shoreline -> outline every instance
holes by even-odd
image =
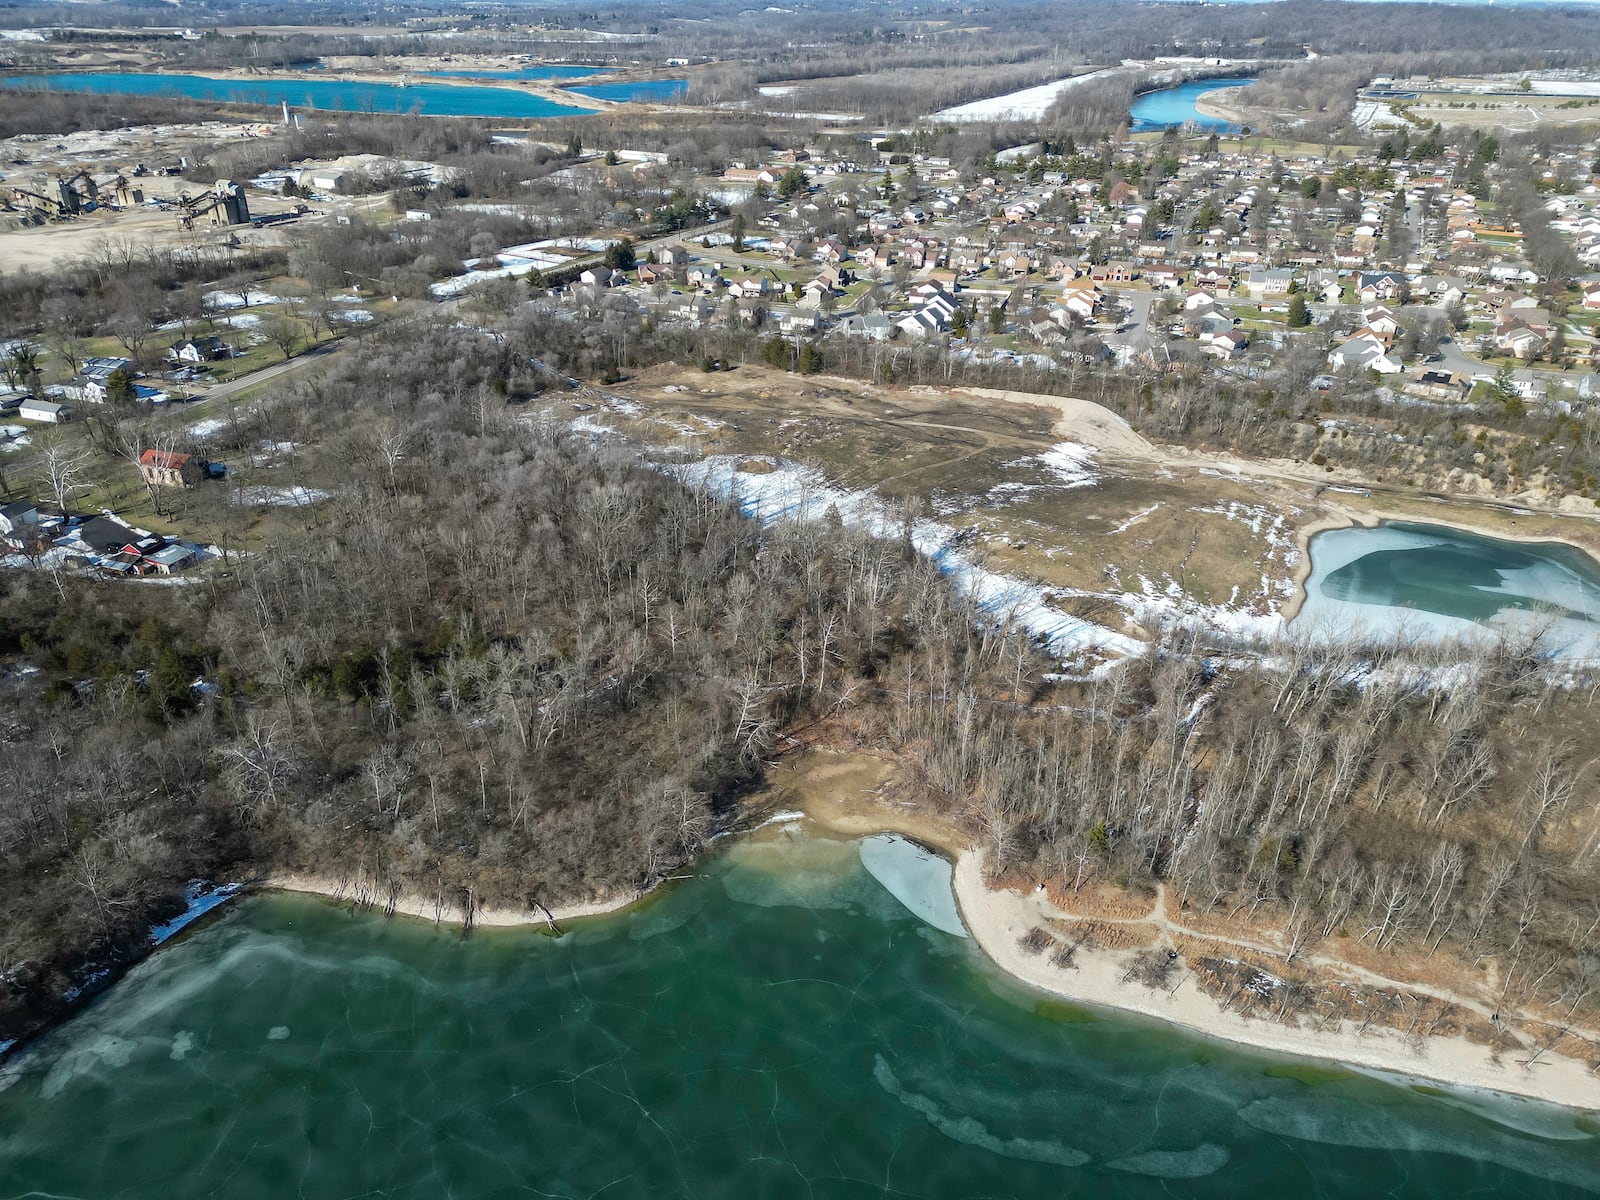
[[[878,833],[895,833],[920,843],[953,862],[952,890],[961,919],[981,953],[1008,978],[1058,998],[1155,1019],[1258,1052],[1407,1074],[1449,1086],[1485,1089],[1585,1112],[1600,1112],[1600,1076],[1582,1062],[1547,1051],[1534,1067],[1518,1067],[1515,1061],[1528,1053],[1507,1048],[1502,1065],[1492,1062],[1490,1048],[1461,1036],[1412,1038],[1382,1025],[1362,1034],[1340,1026],[1330,1031],[1293,1027],[1231,1013],[1190,983],[1190,970],[1184,961],[1182,981],[1168,993],[1123,979],[1137,952],[1079,946],[1074,955],[1075,969],[1054,966],[1047,954],[1028,955],[1018,941],[1049,917],[1073,918],[1038,893],[1026,896],[1010,889],[992,890],[984,877],[982,853],[955,823],[905,804],[893,759],[862,752],[842,752],[815,745],[801,752],[808,757],[776,768],[763,792],[774,804],[799,810],[811,825],[829,835],[856,838]]]
[[[1243,89],[1237,88],[1218,88],[1197,94],[1193,101],[1194,108],[1204,116],[1214,119],[1226,121],[1233,125],[1242,127],[1252,124],[1248,114],[1242,110],[1228,105],[1216,99],[1220,94]],[[1239,133],[1230,133],[1224,136],[1237,137]]]
[[[1134,953],[1078,947],[1072,968],[1055,966],[1046,955],[1029,956],[1018,942],[1053,914],[1066,915],[1037,894],[1025,896],[1011,889],[991,890],[984,878],[981,851],[967,850],[956,859],[953,883],[958,909],[979,950],[1004,974],[1051,995],[1072,1001],[1150,1017],[1197,1033],[1267,1053],[1398,1073],[1454,1087],[1479,1088],[1588,1113],[1600,1111],[1600,1078],[1582,1063],[1549,1051],[1519,1067],[1516,1052],[1507,1053],[1505,1062],[1495,1063],[1490,1048],[1461,1037],[1430,1036],[1415,1041],[1387,1027],[1375,1027],[1365,1034],[1347,1029],[1343,1020],[1332,1030],[1312,1030],[1229,1013],[1189,983],[1189,969],[1170,992],[1122,981]]]
[[[479,905],[469,914],[458,905],[408,896],[391,899],[367,880],[340,880],[335,877],[291,872],[272,874],[252,886],[252,891],[276,891],[314,895],[386,917],[401,916],[441,926],[508,928],[533,927],[553,928],[559,933],[559,923],[622,912],[652,895],[655,889],[634,895],[624,895],[592,901],[563,904],[548,909],[523,911]]]
[[[1149,1018],[1260,1053],[1400,1074],[1449,1087],[1482,1089],[1587,1114],[1600,1113],[1600,1073],[1579,1061],[1552,1051],[1530,1052],[1519,1044],[1498,1061],[1491,1047],[1462,1036],[1407,1036],[1386,1025],[1353,1031],[1343,1019],[1329,1029],[1292,1026],[1230,1012],[1189,982],[1193,971],[1180,957],[1181,977],[1172,989],[1155,989],[1126,978],[1140,952],[1076,945],[1071,967],[1056,966],[1049,955],[1024,951],[1020,941],[1052,920],[1084,920],[1050,902],[1040,889],[1025,895],[1012,888],[991,889],[984,875],[984,856],[954,825],[934,815],[908,813],[873,796],[864,807],[833,796],[826,810],[813,813],[810,806],[777,817],[801,818],[824,834],[852,839],[895,832],[953,861],[951,887],[959,916],[980,953],[1007,978],[1051,997]],[[366,914],[469,928],[461,907],[406,897],[391,902],[369,883],[301,873],[278,873],[245,885],[243,890],[292,892],[356,907]],[[559,923],[622,913],[655,895],[659,888],[642,893],[562,905],[539,912],[477,906],[470,928],[549,928],[560,935]],[[892,770],[892,762],[867,755],[823,751],[846,762],[875,761]],[[37,1034],[0,1048],[0,1062],[34,1041]],[[752,833],[772,823],[770,818],[739,832]]]

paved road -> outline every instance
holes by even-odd
[[[304,352],[295,358],[263,368],[225,383],[216,385],[194,398],[195,404],[228,397],[303,369],[342,350],[350,338],[342,337],[322,344]]]
[[[1441,343],[1439,351],[1442,361],[1434,365],[1454,372],[1493,378],[1497,372],[1498,368],[1469,355],[1457,339],[1453,338]],[[1534,378],[1576,387],[1583,375],[1583,371],[1571,370],[1566,371],[1548,367],[1531,367]]]
[[[1122,332],[1102,335],[1104,343],[1111,347],[1135,345],[1148,331],[1160,340],[1165,340],[1160,331],[1149,329],[1150,312],[1162,295],[1148,291],[1135,291],[1130,289],[1120,291],[1120,295],[1129,304],[1130,310],[1120,323],[1123,327]]]

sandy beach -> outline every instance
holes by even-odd
[[[564,922],[618,912],[643,899],[642,895],[621,895],[608,899],[554,906],[546,910],[517,910],[479,906],[474,909],[469,923],[467,913],[458,905],[441,903],[416,896],[404,896],[392,901],[386,892],[367,880],[343,880],[328,876],[285,873],[270,876],[259,884],[262,889],[314,894],[359,907],[444,925],[484,927],[549,926],[552,920],[558,925]]]
[[[1193,102],[1196,110],[1205,116],[1226,121],[1238,126],[1254,126],[1255,122],[1248,112],[1241,108],[1235,107],[1223,102],[1220,98],[1239,89],[1227,88],[1218,88],[1199,94]]]
[[[958,857],[953,881],[962,918],[979,946],[1002,970],[1040,989],[1072,1001],[1120,1009],[1175,1023],[1204,1035],[1283,1054],[1407,1074],[1452,1085],[1485,1088],[1580,1109],[1600,1110],[1600,1078],[1584,1063],[1545,1052],[1532,1061],[1526,1052],[1512,1050],[1497,1062],[1486,1047],[1462,1038],[1407,1038],[1396,1031],[1375,1026],[1360,1034],[1346,1023],[1328,1031],[1297,1028],[1227,1012],[1183,978],[1168,992],[1124,981],[1133,952],[1077,949],[1073,967],[1056,966],[1047,954],[1030,955],[1021,948],[1021,940],[1047,920],[1064,915],[1040,893],[1025,895],[1013,890],[992,891],[985,883],[981,853],[972,850]]]
[[[1600,1076],[1586,1062],[1547,1051],[1535,1053],[1512,1044],[1499,1057],[1486,1045],[1463,1036],[1412,1036],[1376,1023],[1362,1029],[1344,1021],[1312,1029],[1230,1011],[1196,985],[1186,962],[1178,958],[1171,988],[1156,989],[1126,978],[1139,950],[1075,946],[1070,967],[1057,965],[1051,953],[1025,950],[1023,940],[1036,930],[1058,928],[1076,916],[1057,907],[1042,890],[991,889],[985,878],[983,855],[952,817],[927,811],[913,800],[897,762],[877,755],[812,746],[798,749],[773,766],[768,785],[751,798],[756,830],[762,828],[761,813],[805,821],[824,835],[852,838],[893,831],[915,839],[954,860],[953,889],[962,919],[978,946],[1002,971],[1053,996],[1172,1022],[1195,1032],[1264,1051],[1398,1073],[1460,1087],[1482,1088],[1579,1109],[1600,1111]],[[321,895],[345,903],[440,924],[463,926],[466,915],[459,907],[408,896],[395,902],[369,882],[300,874],[277,874],[262,882],[262,887]],[[625,895],[550,909],[555,924],[622,911],[645,897]],[[548,926],[543,912],[479,907],[470,922],[478,927]],[[1322,959],[1317,967],[1331,980],[1371,986],[1378,978],[1358,967]],[[1156,919],[1149,927],[1159,946],[1184,930]],[[1390,986],[1417,995],[1427,990],[1393,981]]]

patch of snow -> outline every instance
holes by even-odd
[[[956,122],[1014,120],[1041,120],[1063,92],[1087,82],[1119,73],[1117,67],[1096,71],[944,109],[934,114],[935,119]]]
[[[1158,502],[1135,514],[1111,530],[1111,534],[1117,535],[1125,532],[1134,525],[1140,522],[1160,508],[1162,504]]]
[[[233,496],[234,502],[275,506],[309,506],[331,498],[331,493],[320,489],[297,486],[277,486],[255,485],[242,489]]]
[[[214,311],[229,310],[285,302],[285,298],[251,289],[244,294],[219,290],[206,293],[203,298],[206,307]]]
[[[772,825],[790,823],[804,819],[806,815],[803,811],[783,811],[770,815],[755,828],[762,828]]]
[[[659,465],[662,469],[680,480],[736,502],[743,514],[766,524],[784,520],[817,520],[834,511],[845,525],[895,540],[905,533],[901,519],[871,491],[848,491],[829,484],[819,471],[790,462],[749,456],[712,456],[687,466]],[[1005,576],[979,565],[960,549],[957,531],[936,521],[918,520],[909,531],[913,548],[934,561],[960,593],[971,598],[982,617],[1025,630],[1061,658],[1096,649],[1116,654],[1135,654],[1142,648],[1138,640],[1061,611],[1050,604],[1048,589]],[[756,461],[774,469],[760,474],[739,471],[740,464]]]
[[[1038,461],[1054,475],[1060,485],[1069,488],[1077,488],[1093,485],[1099,477],[1087,468],[1098,454],[1094,448],[1073,442],[1062,442],[1039,457]]]
[[[237,895],[241,889],[240,884],[214,885],[207,881],[198,879],[190,882],[185,889],[186,908],[175,917],[150,929],[149,939],[153,945],[161,945],[203,916]]]

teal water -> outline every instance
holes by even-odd
[[[421,73],[430,78],[504,79],[521,80],[540,80],[584,78],[604,73],[607,68],[565,65],[541,65],[511,70],[435,70]]]
[[[1218,89],[1245,87],[1255,82],[1254,78],[1220,78],[1187,82],[1173,87],[1146,93],[1136,98],[1130,110],[1132,132],[1160,131],[1172,126],[1191,125],[1205,132],[1230,133],[1237,132],[1238,126],[1226,120],[1207,116],[1194,107],[1196,98],[1206,92]]]
[[[407,86],[339,80],[265,79],[238,80],[188,74],[65,72],[0,78],[0,86],[111,94],[178,96],[196,99],[277,106],[283,101],[292,106],[336,111],[394,113],[420,112],[428,115],[527,118],[581,115],[592,110],[557,103],[544,98],[507,88],[432,83]]]
[[[568,86],[566,91],[597,99],[619,102],[665,102],[681,98],[687,94],[688,84],[686,79],[666,79],[602,84]]]
[[[1309,544],[1312,572],[1307,582],[1307,597],[1296,622],[1333,631],[1351,629],[1369,633],[1470,634],[1482,628],[1523,631],[1547,626],[1546,648],[1570,658],[1600,658],[1600,563],[1575,548],[1557,543],[1516,543],[1439,526],[1392,522],[1371,529],[1351,528],[1318,533]]]
[[[0,1072],[0,1194],[69,1197],[416,1197],[796,1198],[895,1197],[1580,1196],[1600,1183],[1600,1142],[1570,1114],[1493,1100],[1455,1101],[1367,1077],[1242,1053],[1155,1025],[1051,1001],[1000,976],[970,941],[925,924],[863,869],[860,846],[788,832],[738,844],[704,864],[702,874],[636,912],[593,922],[556,941],[528,931],[481,931],[469,940],[422,925],[349,914],[309,897],[244,900],[138,968],[94,1006]],[[888,872],[920,908],[907,862]]]

